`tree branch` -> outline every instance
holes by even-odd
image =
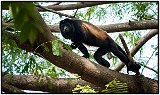
[[[132,64],[134,64],[134,61],[129,50],[125,41],[122,35],[120,34],[119,33],[119,37],[121,41],[126,52],[131,63]]]
[[[134,61],[130,52],[124,39],[122,35],[120,34],[119,33],[119,37],[121,41],[126,52],[130,62],[130,64],[135,64],[135,61]],[[139,69],[134,71],[136,74],[136,75],[140,75]]]
[[[142,21],[137,21],[131,22],[134,24],[129,25],[129,22],[121,23],[114,24],[104,25],[97,25],[97,27],[102,29],[108,32],[109,33],[120,32],[127,31],[138,30],[153,29],[158,29],[158,20],[146,20]],[[60,32],[59,27],[58,25],[48,25],[51,31],[54,32]],[[6,23],[2,22],[2,26],[5,27],[13,27],[13,24],[9,23]]]
[[[118,23],[116,24],[100,25],[94,25],[97,26],[99,28],[104,29],[102,30],[109,32],[107,33],[121,32],[128,31],[139,30],[154,29],[158,29],[158,20],[146,20],[142,21],[132,21],[131,23],[133,24],[128,24],[131,22]],[[52,32],[60,32],[59,27],[58,25],[49,25],[49,29],[50,28]]]
[[[140,39],[140,42],[139,40],[137,44],[133,49],[132,47],[131,54],[133,57],[138,51],[147,41],[153,37],[158,34],[158,29],[154,29],[149,32],[144,36]],[[121,64],[118,64],[114,70],[119,71],[125,66],[124,63],[119,63]],[[149,68],[148,67],[148,69],[149,69]]]
[[[12,76],[8,74],[3,77],[2,78],[3,83],[4,81],[8,84],[12,86],[14,86],[21,89],[25,90],[42,91],[52,93],[72,93],[72,91],[76,86],[76,85],[80,84],[78,85],[89,85],[96,90],[103,90],[99,88],[101,87],[97,87],[97,86],[85,81],[80,79],[68,78],[67,79],[61,78],[56,79],[44,77],[40,77],[32,75],[13,75],[12,78],[9,76]]]
[[[108,33],[113,32],[111,33],[115,32],[124,31],[139,30],[152,29],[158,29],[158,20],[146,20],[142,21],[132,21],[132,24],[129,24],[129,22],[122,23],[112,24],[99,26],[99,28],[100,28],[108,32]]]
[[[38,7],[46,11],[52,12],[57,14],[61,16],[65,16],[71,18],[76,18],[74,16],[66,14],[59,12],[56,11],[48,8],[43,7],[39,5],[35,5]]]
[[[53,4],[48,6],[42,6],[42,7],[53,10],[57,11],[68,10],[78,9],[82,8],[91,7],[93,6],[105,4],[117,3],[119,3],[114,1],[114,2],[109,1],[105,2],[106,1],[102,2],[87,2],[83,1],[85,2],[78,2],[75,4],[70,4],[58,5],[58,2],[57,4]],[[38,8],[37,6],[38,11],[42,12],[45,11],[47,11],[41,8]],[[3,7],[2,11],[3,10],[8,10],[8,7]],[[2,3],[3,5],[3,2]]]
[[[119,3],[117,2],[78,2],[77,4],[73,4],[61,5],[56,5],[42,6],[45,8],[51,9],[56,11],[67,10],[80,9],[81,8],[90,7],[98,5],[106,4],[115,3]],[[36,8],[40,11],[46,11],[44,9],[38,8]]]
[[[13,86],[6,83],[5,84],[3,80],[2,85],[2,91],[4,91],[6,93],[25,93],[25,92],[18,88]]]

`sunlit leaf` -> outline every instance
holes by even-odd
[[[101,91],[104,93],[128,93],[128,87],[126,83],[123,83],[115,79],[106,85],[106,89]]]
[[[52,50],[53,54],[57,56],[61,56],[62,55],[62,51],[60,49],[58,44],[58,40],[53,40],[52,43]]]

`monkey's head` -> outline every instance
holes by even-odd
[[[74,29],[75,31],[72,20],[70,19],[65,19],[61,21],[60,22],[60,30],[63,37],[67,39],[71,39],[73,37]]]

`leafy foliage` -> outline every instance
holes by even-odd
[[[101,91],[103,93],[128,93],[128,87],[126,83],[123,83],[115,79],[114,80],[110,82],[106,85],[105,85],[106,87],[107,88]],[[74,94],[75,93],[97,93],[100,91],[96,91],[93,89],[88,85],[83,86],[81,85],[76,85],[76,87],[72,90]]]
[[[126,83],[122,83],[119,81],[115,79],[114,80],[109,83],[110,84],[105,85],[106,87],[106,89],[104,90],[102,90],[102,92],[107,93],[128,93],[128,87]]]
[[[132,21],[133,20],[139,21],[142,20],[156,19],[158,18],[157,14],[158,16],[158,8],[156,4],[158,3],[156,2],[129,2],[125,3],[116,3],[110,4],[106,6],[108,8],[105,10],[109,10],[110,8],[111,12],[106,11],[109,13],[108,16],[110,15],[116,18],[124,19],[124,16],[127,14],[131,14]]]
[[[135,14],[133,14],[134,18],[133,19],[143,20],[148,19],[146,20],[152,19],[156,19],[157,17],[155,13],[159,12],[158,11],[156,12],[152,10],[154,7],[156,3],[148,2],[134,2],[132,5],[132,10],[136,11],[135,12]]]
[[[58,43],[58,39],[54,40],[52,42],[52,51],[54,55],[58,56],[62,56],[62,52],[60,48],[59,47]]]
[[[99,21],[102,19],[104,19],[106,14],[107,14],[106,9],[107,8],[97,7],[96,9],[95,16],[96,14],[96,19],[97,17]]]
[[[19,38],[21,43],[23,43],[28,40],[29,40],[31,44],[33,44],[37,37],[37,33],[40,31],[41,32],[43,31],[41,27],[39,26],[41,26],[37,20],[35,19],[37,16],[37,12],[33,9],[35,9],[34,5],[30,2],[11,2],[9,8],[14,19],[14,23],[16,30],[22,31],[20,33],[20,34]]]
[[[77,86],[71,91],[74,93],[97,93],[99,91],[96,91],[93,89],[88,85],[83,86],[79,85],[75,85]]]
[[[49,76],[53,78],[57,78],[57,77],[65,75],[67,76],[66,71],[55,66],[48,61],[41,58],[37,56],[20,49],[19,47],[18,49],[16,42],[13,40],[9,39],[5,32],[4,31],[2,38],[2,68],[2,72],[6,72],[10,74],[19,74],[24,75],[29,74],[45,76]]]
[[[68,50],[72,50],[71,46],[68,44],[63,43],[65,42],[61,42],[64,48]]]
[[[92,17],[97,7],[98,6],[94,6],[89,8],[85,11],[81,12],[77,12],[76,16],[79,18],[82,18],[84,20],[89,21]]]

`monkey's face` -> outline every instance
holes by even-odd
[[[60,23],[60,28],[62,36],[67,39],[71,39],[72,37],[73,32],[73,28],[71,24],[66,22],[62,22],[64,23]]]
[[[64,25],[63,30],[63,32],[68,33],[66,34],[70,33],[71,29],[70,25]]]

